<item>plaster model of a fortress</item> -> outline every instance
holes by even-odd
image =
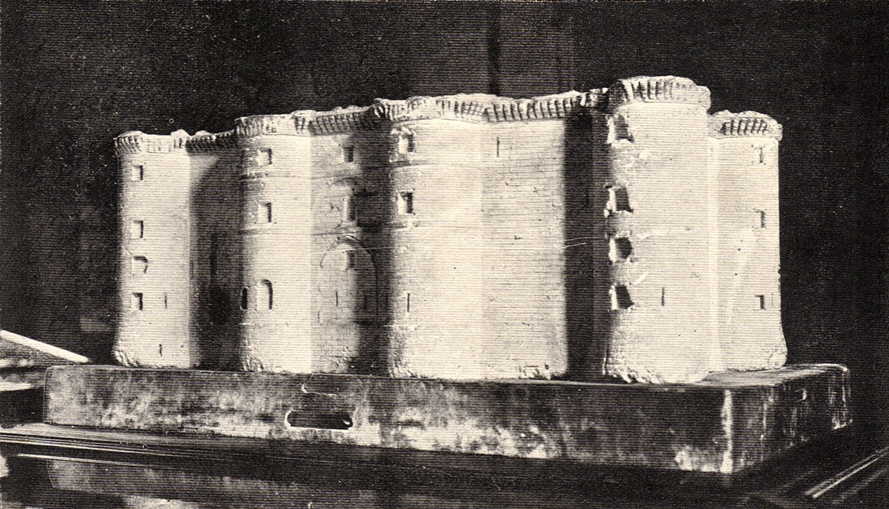
[[[769,116],[750,112],[708,114],[709,91],[687,79],[669,76],[622,79],[611,88],[525,99],[464,95],[376,101],[372,106],[240,118],[231,132],[160,135],[128,132],[116,139],[122,169],[120,319],[114,357],[125,366],[228,368],[285,372],[371,373],[399,377],[593,379],[604,374],[646,382],[696,382],[712,371],[778,368],[787,357],[780,321],[778,197],[778,146],[782,127]]]

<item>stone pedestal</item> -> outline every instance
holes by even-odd
[[[189,434],[209,434],[374,448],[531,458],[592,464],[734,474],[752,468],[790,448],[849,424],[849,371],[839,365],[797,365],[769,371],[715,373],[698,383],[665,385],[528,380],[454,381],[327,374],[303,375],[120,368],[108,366],[63,366],[50,368],[47,377],[44,421],[51,424]]]

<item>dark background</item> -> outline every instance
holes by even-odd
[[[783,318],[790,362],[840,362],[852,368],[856,417],[875,439],[889,431],[889,342],[887,338],[887,207],[887,71],[889,7],[878,3],[652,4],[341,4],[205,2],[0,2],[2,21],[2,124],[0,182],[0,326],[109,363],[114,322],[117,178],[112,139],[128,129],[164,135],[177,129],[219,131],[231,129],[236,116],[369,104],[375,97],[394,98],[479,91],[517,97],[608,86],[622,77],[671,74],[688,77],[712,90],[713,110],[755,110],[772,115],[784,126],[780,179]]]

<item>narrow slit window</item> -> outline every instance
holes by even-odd
[[[343,154],[344,162],[351,163],[355,161],[355,147],[351,145],[343,147]]]
[[[247,310],[249,302],[248,303],[249,292],[248,288],[244,287],[241,291],[240,300],[240,310]]]
[[[632,142],[633,139],[629,132],[628,121],[621,115],[616,115],[610,119],[610,137],[612,141],[621,140],[627,140]]]
[[[758,309],[761,310],[765,310],[766,308],[766,304],[765,295],[756,295],[756,301],[758,305]]]
[[[167,309],[168,309],[168,294],[166,293],[165,292],[163,296],[163,300],[164,308]]]
[[[410,315],[411,309],[411,293],[406,293],[406,313]]]
[[[131,298],[131,309],[135,311],[144,311],[144,299],[143,293],[132,293]]]
[[[612,237],[610,240],[609,253],[611,262],[619,262],[628,261],[631,255],[633,250],[631,241],[625,237]]]
[[[612,306],[612,310],[619,310],[628,309],[634,304],[631,299],[629,291],[627,287],[623,285],[614,285],[611,290]]]
[[[266,310],[272,310],[274,302],[273,301],[273,287],[271,282],[267,280],[262,280],[260,283],[260,291],[261,295],[257,299],[257,306],[266,306]]]
[[[131,174],[131,180],[136,181],[143,181],[145,176],[144,165],[133,165],[131,168],[132,173]]]
[[[766,212],[764,211],[758,211],[759,221],[759,227],[762,228],[766,228]]]
[[[406,151],[409,153],[414,153],[416,150],[415,138],[413,133],[409,133],[405,136],[406,140]]]
[[[335,290],[334,294],[335,306],[338,307],[339,307],[340,303],[339,294],[338,290]]]
[[[622,187],[607,186],[608,196],[608,201],[606,206],[608,213],[627,212],[632,212],[630,205],[627,189]]]
[[[148,270],[149,263],[147,258],[143,256],[134,256],[132,263],[132,274],[146,274]]]
[[[258,166],[266,166],[271,165],[273,161],[272,156],[272,149],[268,148],[263,149],[258,149],[256,158]]]
[[[661,296],[661,305],[662,307],[665,306],[665,287],[662,287]]]
[[[758,162],[763,165],[765,161],[764,148],[764,147],[757,147],[756,150],[758,158]]]
[[[136,239],[140,239],[144,238],[144,221],[140,220],[134,220],[131,225],[131,238]]]
[[[410,214],[414,214],[413,201],[413,192],[400,192],[398,195],[398,213],[402,215]]]
[[[496,140],[496,157],[500,158],[500,146],[501,142],[499,137],[497,137]]]
[[[273,223],[273,212],[272,203],[268,202],[260,203],[257,217],[258,222]]]

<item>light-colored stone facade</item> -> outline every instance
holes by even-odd
[[[776,368],[784,363],[778,271],[778,144],[782,129],[771,117],[754,113],[708,115],[709,90],[681,77],[642,77],[619,81],[613,88],[526,99],[465,95],[376,101],[372,106],[240,118],[231,132],[160,136],[129,132],[116,139],[121,165],[121,315],[114,355],[124,366],[212,367],[292,372],[348,372],[459,379],[561,377],[584,380],[607,374],[643,382],[697,381],[712,370]]]

